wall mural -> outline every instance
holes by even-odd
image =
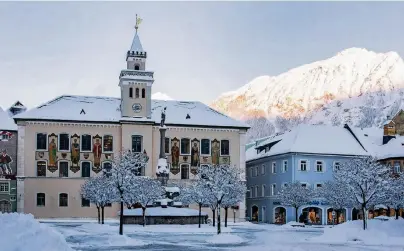
[[[211,143],[211,150],[212,164],[216,165],[219,164],[220,154],[220,142],[216,139],[214,139]]]
[[[13,133],[11,132],[5,131],[1,131],[0,129],[0,141],[7,141],[13,137]]]
[[[3,149],[1,154],[0,157],[0,175],[11,175],[12,173],[11,164],[13,160],[12,159],[7,153],[7,150]]]
[[[75,135],[71,136],[71,165],[70,170],[74,172],[75,173],[79,171],[80,169],[80,164],[79,166],[80,158],[80,138],[77,134],[73,134]]]
[[[179,173],[180,172],[179,163],[179,157],[180,153],[179,144],[179,139],[175,138],[174,137],[171,141],[171,170],[170,168],[171,173],[175,175]]]
[[[49,159],[48,162],[48,170],[53,173],[54,172],[58,169],[57,164],[57,146],[58,138],[56,134],[53,133],[49,135],[48,140],[49,143],[48,148]]]
[[[101,143],[102,137],[97,134],[97,135],[93,137],[93,151],[92,149],[94,159],[93,168],[92,168],[95,173],[97,173],[101,171],[101,163],[102,145]]]
[[[191,142],[191,170],[190,170],[192,174],[196,175],[197,173],[197,169],[200,164],[200,146],[200,142],[198,139],[194,138]]]

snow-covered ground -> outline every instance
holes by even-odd
[[[323,228],[306,226],[302,227],[279,226],[266,224],[232,223],[226,228],[222,225],[222,236],[215,236],[216,229],[208,225],[203,225],[200,230],[196,225],[157,225],[144,227],[136,225],[124,225],[124,236],[118,236],[118,222],[110,221],[104,225],[79,221],[61,222],[47,221],[42,224],[50,226],[62,234],[74,250],[119,250],[123,251],[130,250],[161,250],[202,251],[217,250],[252,251],[378,251],[404,251],[404,233],[398,229],[403,229],[404,219],[399,222],[373,220],[369,222],[369,229],[368,235],[360,231],[361,221],[352,222],[335,227],[327,226]],[[358,238],[362,241],[351,241]]]

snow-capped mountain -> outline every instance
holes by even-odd
[[[260,76],[237,90],[223,94],[211,104],[212,107],[230,116],[247,121],[252,127],[249,133],[249,139],[270,135],[276,131],[283,131],[290,128],[299,123],[324,124],[330,124],[337,125],[343,123],[349,123],[353,125],[362,127],[381,126],[388,116],[394,115],[404,104],[403,100],[404,92],[404,63],[402,59],[396,52],[378,53],[359,48],[351,48],[340,52],[328,59],[297,67],[277,76]]]
[[[164,93],[158,92],[153,94],[152,95],[152,99],[157,100],[174,100],[171,97]]]

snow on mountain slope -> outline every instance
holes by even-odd
[[[174,100],[171,97],[164,93],[158,92],[153,94],[152,95],[152,99],[157,100]]]
[[[404,62],[396,52],[378,53],[359,48],[351,48],[342,51],[328,59],[300,66],[277,76],[260,76],[237,90],[223,94],[211,104],[213,108],[235,118],[246,120],[252,127],[249,133],[249,138],[261,137],[279,131],[283,131],[301,123],[326,124],[339,124],[348,122],[354,125],[363,127],[380,126],[384,121],[387,115],[393,115],[398,109],[403,107],[404,75]]]

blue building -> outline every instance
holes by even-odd
[[[341,127],[318,125],[300,125],[292,130],[260,141],[253,147],[248,148],[246,154],[247,200],[247,217],[252,221],[283,224],[295,220],[295,209],[282,206],[277,196],[278,192],[289,182],[300,181],[302,185],[316,189],[321,187],[326,181],[332,179],[333,170],[343,162],[357,156],[370,155],[348,125]],[[298,209],[298,215],[303,214],[310,224],[324,224],[331,223],[333,209],[320,201],[314,201]],[[338,220],[342,222],[356,217],[357,213],[351,211],[356,209],[346,208]]]

